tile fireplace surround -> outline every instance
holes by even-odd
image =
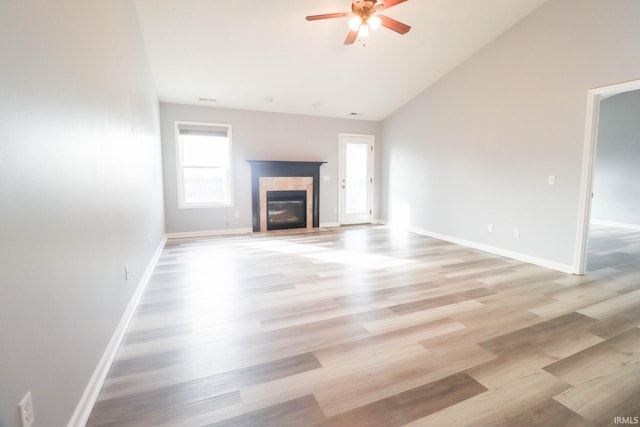
[[[254,232],[266,231],[266,195],[267,191],[296,191],[300,190],[307,191],[307,228],[319,227],[319,196],[320,166],[327,162],[287,161],[265,161],[249,160],[252,170],[252,205],[253,227]]]

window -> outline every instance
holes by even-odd
[[[231,169],[231,125],[226,125],[176,122],[177,142],[177,152],[179,208],[189,208],[227,206],[232,206]]]

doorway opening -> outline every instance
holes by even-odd
[[[586,274],[587,264],[589,234],[591,223],[591,215],[596,154],[597,146],[600,104],[602,100],[612,96],[640,89],[640,80],[627,82],[588,90],[586,124],[580,199],[576,248],[574,259],[574,273],[581,275]]]

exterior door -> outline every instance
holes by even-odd
[[[373,152],[375,139],[373,135],[351,134],[339,134],[339,224],[344,225],[370,223],[372,219],[373,173]]]

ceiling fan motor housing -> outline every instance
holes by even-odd
[[[378,5],[376,0],[354,0],[352,3],[352,12],[356,15],[360,16],[364,23],[372,15],[378,10],[384,6],[381,1]]]

